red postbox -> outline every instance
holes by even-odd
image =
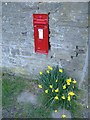
[[[49,36],[48,23],[48,14],[33,14],[33,18],[34,32],[34,38],[35,52],[46,54],[48,54],[48,51],[49,47],[48,49],[49,44],[48,40]]]

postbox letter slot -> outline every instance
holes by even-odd
[[[43,39],[43,29],[38,29],[38,33],[39,39]]]

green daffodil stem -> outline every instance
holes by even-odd
[[[48,75],[44,75],[44,78],[48,80],[46,81],[49,81],[49,83],[51,82],[47,79],[50,79],[46,76]]]
[[[50,108],[50,107],[53,103],[55,100],[56,99],[53,99],[48,108]]]
[[[55,98],[53,97],[51,97],[48,101],[43,107],[44,107],[53,99]]]
[[[43,80],[46,79],[46,77],[43,73],[43,78],[45,78],[40,80],[42,81],[46,84],[44,85],[48,87],[47,83],[45,83],[47,82]],[[47,79],[47,80],[48,80],[49,79]],[[50,83],[50,82],[49,81],[49,83]]]

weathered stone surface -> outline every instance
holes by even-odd
[[[8,1],[13,2],[28,2],[26,3],[31,2],[33,2],[31,3],[36,2],[62,2],[62,0],[48,0],[50,1],[46,0],[1,0],[2,2],[6,2],[6,5]],[[73,1],[74,0],[63,0],[63,2],[89,2],[89,0],[80,0],[82,1],[77,0]]]
[[[37,96],[33,94],[28,91],[26,91],[22,92],[19,96],[18,95],[17,102],[21,103],[21,102],[34,104],[35,106],[37,103]]]
[[[56,2],[56,3],[51,2],[39,3],[41,2],[20,3],[12,3],[8,2],[6,5],[6,3],[2,3],[2,35],[3,39],[2,43],[0,43],[3,48],[2,49],[2,55],[3,55],[2,59],[3,67],[7,67],[12,68],[14,72],[19,73],[25,75],[29,75],[33,77],[39,73],[39,71],[43,70],[43,69],[47,68],[47,65],[52,65],[50,66],[58,65],[68,70],[68,73],[72,76],[78,78],[76,79],[80,79],[82,75],[87,48],[88,42],[88,3],[60,3]],[[33,25],[33,19],[32,14],[34,13],[50,13],[49,16],[49,27],[50,33],[49,37],[50,37],[49,41],[51,46],[48,55],[38,54],[34,52],[34,46]]]
[[[2,45],[1,47],[2,39],[2,3],[0,1],[0,66],[2,66]]]
[[[71,114],[70,111],[63,109],[59,108],[57,113],[56,114],[53,110],[52,115],[52,117],[55,118],[62,118],[62,115],[65,114],[66,116],[66,118],[71,118]]]

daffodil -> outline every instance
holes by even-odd
[[[59,72],[62,73],[64,71],[61,69],[59,69]]]
[[[58,87],[55,91],[56,92],[60,91],[59,90]]]
[[[70,82],[67,82],[67,85],[70,85]]]
[[[54,90],[51,91],[54,92]]]
[[[58,110],[54,110],[55,113],[59,111]]]
[[[69,79],[66,79],[66,82],[71,82],[72,81],[70,77]]]
[[[63,99],[65,99],[65,96],[60,97]]]
[[[49,70],[45,71],[49,74],[50,73]]]
[[[44,73],[40,72],[39,74],[42,75]]]
[[[67,85],[70,85],[71,81],[72,81],[70,77],[69,79],[66,79]]]
[[[56,82],[58,82],[58,79],[56,79]]]
[[[72,81],[75,85],[77,81],[75,80]]]
[[[53,88],[53,86],[51,85],[48,86],[51,88]]]
[[[45,90],[45,93],[48,93],[48,90]]]
[[[42,85],[38,85],[39,88],[42,88]]]
[[[69,102],[71,99],[69,94],[68,99]]]
[[[55,100],[59,100],[58,96],[55,96],[54,100],[55,98]]]
[[[76,94],[73,92],[69,92],[68,95],[74,96]]]
[[[52,70],[53,68],[50,66],[48,66],[48,69]]]
[[[66,115],[64,114],[62,114],[61,118],[66,118]]]
[[[63,85],[63,89],[66,89],[66,85]]]
[[[88,108],[88,105],[85,107]]]
[[[50,67],[52,66],[48,66],[48,69],[52,68]]]

